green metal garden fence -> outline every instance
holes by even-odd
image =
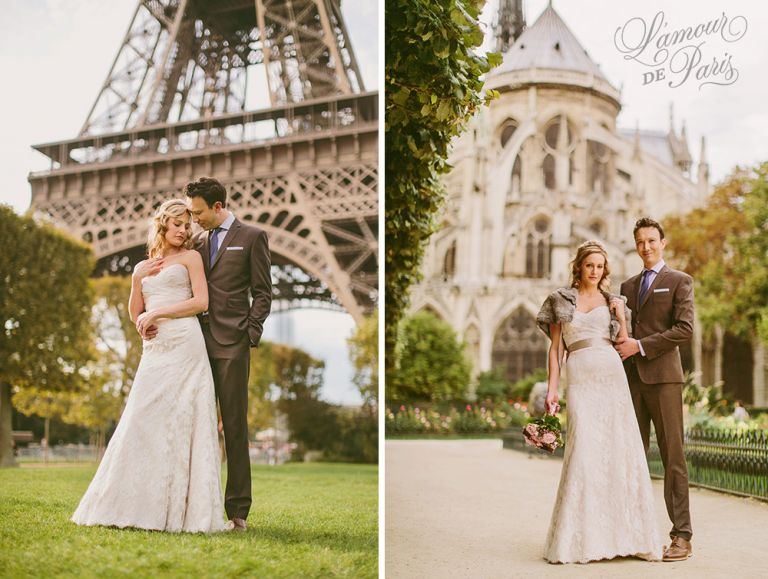
[[[745,430],[692,428],[685,431],[685,451],[690,483],[702,487],[768,500],[768,430]],[[661,458],[654,434],[652,434],[648,457],[649,470],[652,476],[662,478],[664,471]]]
[[[768,430],[740,430],[693,428],[685,431],[685,450],[690,484],[692,485],[768,501]],[[525,445],[524,439],[520,427],[507,430],[502,437],[504,448],[520,450],[533,454],[553,456]],[[664,470],[655,435],[652,431],[650,447],[647,458],[651,477],[663,478]],[[563,457],[563,449],[559,448],[554,457]],[[567,445],[567,433],[563,432]]]

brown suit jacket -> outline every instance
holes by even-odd
[[[201,255],[204,263],[209,295],[208,321],[212,337],[222,346],[234,345],[244,340],[244,332],[247,332],[251,347],[258,346],[263,330],[263,324],[270,311],[272,295],[271,275],[270,271],[271,261],[267,235],[265,231],[236,219],[222,241],[213,262],[209,264],[209,231],[198,232],[193,238],[193,246]],[[249,294],[253,300],[249,304]]]
[[[672,269],[665,265],[656,277],[647,292],[642,303],[638,304],[640,286],[642,273],[630,278],[621,285],[621,294],[627,298],[627,305],[634,314],[632,318],[632,336],[640,341],[646,356],[639,353],[626,360],[624,365],[635,364],[640,379],[646,384],[677,383],[685,382],[680,356],[679,345],[689,342],[692,338],[694,319],[694,302],[693,279],[686,273]]]

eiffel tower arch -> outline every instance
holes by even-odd
[[[97,273],[127,273],[143,257],[149,218],[164,199],[182,196],[183,185],[204,175],[218,178],[228,189],[228,206],[238,217],[267,231],[272,252],[275,310],[321,305],[347,311],[357,321],[376,304],[378,260],[378,93],[365,91],[337,0],[141,0],[113,64],[77,138],[34,146],[51,160],[49,169],[30,174],[33,209],[93,246],[98,262]]]

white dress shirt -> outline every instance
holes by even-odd
[[[233,213],[229,212],[228,216],[218,227],[218,229],[223,230],[216,233],[217,239],[217,250],[215,255],[217,255],[220,250],[222,242],[234,222],[235,218]],[[213,233],[213,229],[209,232],[209,243],[212,241],[210,237]]]

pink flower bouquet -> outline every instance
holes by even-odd
[[[563,446],[560,421],[556,416],[547,414],[543,417],[533,419],[529,419],[529,423],[524,427],[523,432],[526,444],[546,451],[552,454],[558,447]]]

